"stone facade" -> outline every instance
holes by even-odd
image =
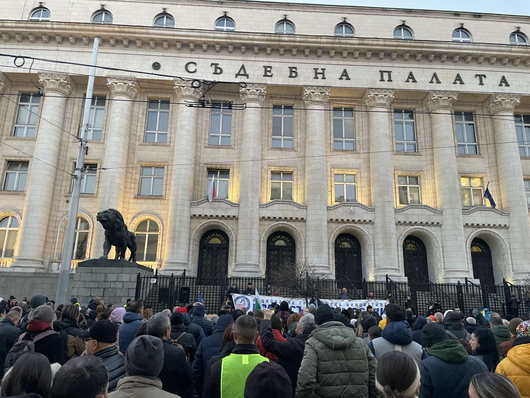
[[[411,236],[425,245],[424,265],[432,282],[475,278],[473,244],[478,238],[488,245],[495,280],[521,281],[530,269],[530,237],[527,198],[530,194],[530,147],[518,137],[514,115],[530,115],[530,51],[526,45],[510,45],[510,37],[518,41],[530,32],[530,17],[430,11],[232,1],[187,0],[155,2],[116,1],[104,6],[94,0],[44,2],[51,15],[49,22],[31,20],[33,7],[16,0],[6,0],[0,25],[2,53],[37,57],[29,74],[30,58],[18,69],[11,58],[0,58],[0,130],[3,184],[0,193],[0,218],[12,217],[19,227],[4,232],[17,235],[14,243],[4,239],[0,262],[2,272],[56,272],[60,262],[70,196],[71,178],[78,147],[77,141],[93,38],[101,38],[98,66],[94,95],[104,100],[100,138],[90,139],[85,163],[98,166],[92,188],[80,198],[79,216],[87,222],[78,236],[86,248],[73,263],[102,255],[103,230],[95,219],[97,212],[109,208],[120,209],[130,229],[140,234],[140,263],[170,273],[198,274],[200,261],[207,261],[204,238],[212,231],[222,231],[217,239],[226,247],[219,270],[234,276],[258,277],[267,274],[270,237],[282,232],[292,240],[296,261],[309,260],[321,273],[334,277],[338,273],[336,239],[346,233],[358,243],[362,276],[368,280],[411,277],[409,258],[403,249]],[[38,95],[36,85],[43,90],[34,124],[34,135],[15,135],[22,92]],[[20,162],[30,163],[23,189],[8,189],[7,173]],[[413,204],[402,203],[400,177],[417,178],[420,192]],[[336,179],[348,177],[356,189],[351,201],[336,201]],[[342,127],[353,125],[354,141],[351,148],[336,148],[340,122]],[[413,115],[413,139],[399,138],[408,121],[398,122],[397,110]],[[223,197],[205,201],[207,183],[214,172]],[[175,27],[152,26],[156,16],[164,12],[175,18]],[[469,188],[472,203],[463,203],[462,177],[479,185]],[[113,17],[113,24],[89,23],[102,10]],[[219,17],[234,21],[236,30],[215,30]],[[496,210],[480,198],[487,186],[497,203]],[[290,24],[297,34],[274,34],[276,25]],[[454,29],[465,29],[470,41],[453,42]],[[415,40],[394,39],[394,29],[406,29]],[[335,28],[352,27],[356,36],[334,36]],[[291,186],[279,199],[271,193],[272,186]],[[459,138],[459,127],[474,130],[474,137]],[[278,148],[278,131],[286,145]],[[232,102],[232,109],[215,104]],[[45,60],[75,62],[68,65]],[[158,116],[148,116],[154,106]],[[415,150],[399,149],[408,144]]]

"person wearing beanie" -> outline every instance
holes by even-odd
[[[376,318],[371,315],[366,315],[360,320],[360,325],[362,329],[362,337],[365,343],[368,344],[371,342],[370,335],[369,337],[368,330],[373,326],[377,326],[377,322]],[[358,327],[358,331],[357,336],[361,338],[361,331]]]
[[[125,355],[125,365],[127,376],[121,379],[118,384],[117,390],[109,395],[109,398],[174,398],[178,396],[162,390],[162,382],[158,377],[162,371],[164,363],[164,344],[160,338],[148,335],[144,335],[136,338],[130,343]]]
[[[110,315],[110,321],[114,324],[119,328],[123,322],[123,318],[127,310],[123,307],[118,307],[113,310]]]
[[[499,344],[498,348],[499,354],[502,358],[506,358],[508,352],[513,346],[513,344],[517,337],[517,328],[523,321],[523,319],[519,318],[513,318],[509,323],[508,327],[511,336],[510,340],[507,341],[500,344]]]
[[[444,326],[450,338],[464,339],[470,342],[471,336],[465,329],[462,320],[459,313],[454,311],[448,311],[444,317]]]
[[[390,351],[382,356],[377,365],[376,380],[376,386],[384,398],[392,398],[396,397],[407,398],[416,398],[420,387],[420,371],[415,361],[408,355],[399,351]]]
[[[516,386],[522,397],[530,397],[530,321],[523,321],[516,327],[517,337],[513,343],[513,347],[507,352],[507,357],[500,362],[497,367],[495,372],[509,378]]]
[[[192,334],[195,339],[197,348],[201,342],[206,336],[202,328],[198,325],[191,322],[191,319],[187,311],[186,307],[176,307],[174,310],[175,313],[181,313],[184,318],[184,325],[187,329],[188,333]]]
[[[171,332],[170,337],[173,341],[175,343],[181,344],[185,350],[190,363],[193,363],[197,346],[196,340],[192,334],[188,332],[186,327],[184,324],[184,313],[176,312],[171,315],[170,319],[171,327]]]
[[[505,326],[501,317],[491,315],[489,321],[490,327],[494,334],[497,346],[506,341],[510,340],[510,336],[509,327]]]
[[[333,311],[326,303],[318,307],[315,316],[316,324],[320,326],[312,332],[305,345],[305,350],[298,376],[296,392],[296,398],[323,397],[367,397],[371,398],[380,397],[375,385],[376,360],[362,339],[357,337],[353,329],[345,326],[340,322],[334,321]]]
[[[119,380],[126,376],[125,361],[123,356],[119,353],[116,345],[117,339],[117,334],[118,330],[114,324],[108,320],[102,320],[97,322],[91,327],[89,331],[82,331],[79,336],[85,341],[86,355],[92,355],[102,360],[109,374],[109,386],[108,391],[113,392],[117,387]]]
[[[414,341],[419,344],[422,345],[421,336],[421,331],[426,324],[427,324],[427,320],[426,318],[422,316],[418,316],[412,326],[412,330],[413,340]]]
[[[268,398],[272,397],[277,398],[291,398],[290,388],[291,386],[291,381],[284,368],[273,362],[262,362],[256,366],[248,376],[245,383],[244,395],[243,398]]]
[[[205,312],[205,308],[203,304],[198,304],[193,307],[192,318],[192,323],[197,325],[202,328],[206,337],[212,335],[214,329],[212,323],[208,320],[204,318]]]
[[[470,316],[470,317],[465,318],[464,323],[465,329],[468,333],[472,334],[475,331],[482,328],[481,326],[474,317]]]
[[[387,352],[396,350],[404,352],[409,355],[418,363],[425,357],[425,353],[417,342],[413,341],[413,334],[409,324],[405,318],[405,309],[395,304],[388,304],[385,309],[387,324],[382,333],[382,337],[372,340],[368,346],[378,361]]]
[[[44,295],[38,294],[34,294],[31,298],[29,302],[29,312],[24,316],[20,322],[19,327],[20,328],[22,332],[26,332],[28,323],[32,320],[33,316],[33,311],[38,307],[47,303],[47,299]]]
[[[288,340],[282,335],[283,324],[282,320],[277,316],[273,316],[269,318],[272,332],[273,339],[278,342],[284,342]],[[267,358],[272,361],[277,361],[277,356],[269,352],[263,347],[262,342],[261,336],[258,336],[255,343],[258,348],[261,355]]]
[[[427,398],[468,397],[467,393],[469,384],[473,375],[479,373],[488,372],[488,368],[480,359],[470,356],[460,342],[449,337],[444,329],[440,324],[433,322],[424,326],[422,330],[422,341],[423,345],[427,350],[430,356],[419,363],[421,378],[420,397]]]

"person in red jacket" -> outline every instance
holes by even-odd
[[[285,337],[283,337],[282,332],[283,324],[280,318],[276,316],[272,316],[271,319],[272,332],[274,340],[278,342],[283,342],[287,341]],[[277,360],[277,357],[263,348],[261,341],[261,336],[259,336],[255,343],[258,348],[261,355],[264,356],[270,360],[275,361]]]

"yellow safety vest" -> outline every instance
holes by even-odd
[[[221,372],[221,383],[220,387],[221,394],[221,398],[243,398],[246,380],[248,376],[257,365],[262,362],[268,362],[268,359],[258,354],[232,354],[222,359]]]

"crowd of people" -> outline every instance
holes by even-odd
[[[320,397],[413,398],[503,398],[530,397],[530,321],[519,318],[505,320],[497,313],[484,314],[474,309],[467,318],[458,308],[443,311],[437,303],[430,306],[424,316],[415,316],[408,297],[407,308],[391,303],[387,304],[382,315],[369,306],[364,310],[333,308],[317,300],[299,313],[293,312],[285,301],[269,309],[234,308],[229,300],[217,314],[206,315],[202,302],[155,313],[139,300],[128,300],[124,307],[106,304],[98,296],[84,306],[75,298],[57,307],[42,294],[18,302],[14,296],[0,303],[0,396],[26,398],[197,398],[309,398]],[[254,293],[250,283],[245,294]],[[348,291],[340,291],[344,298]]]

